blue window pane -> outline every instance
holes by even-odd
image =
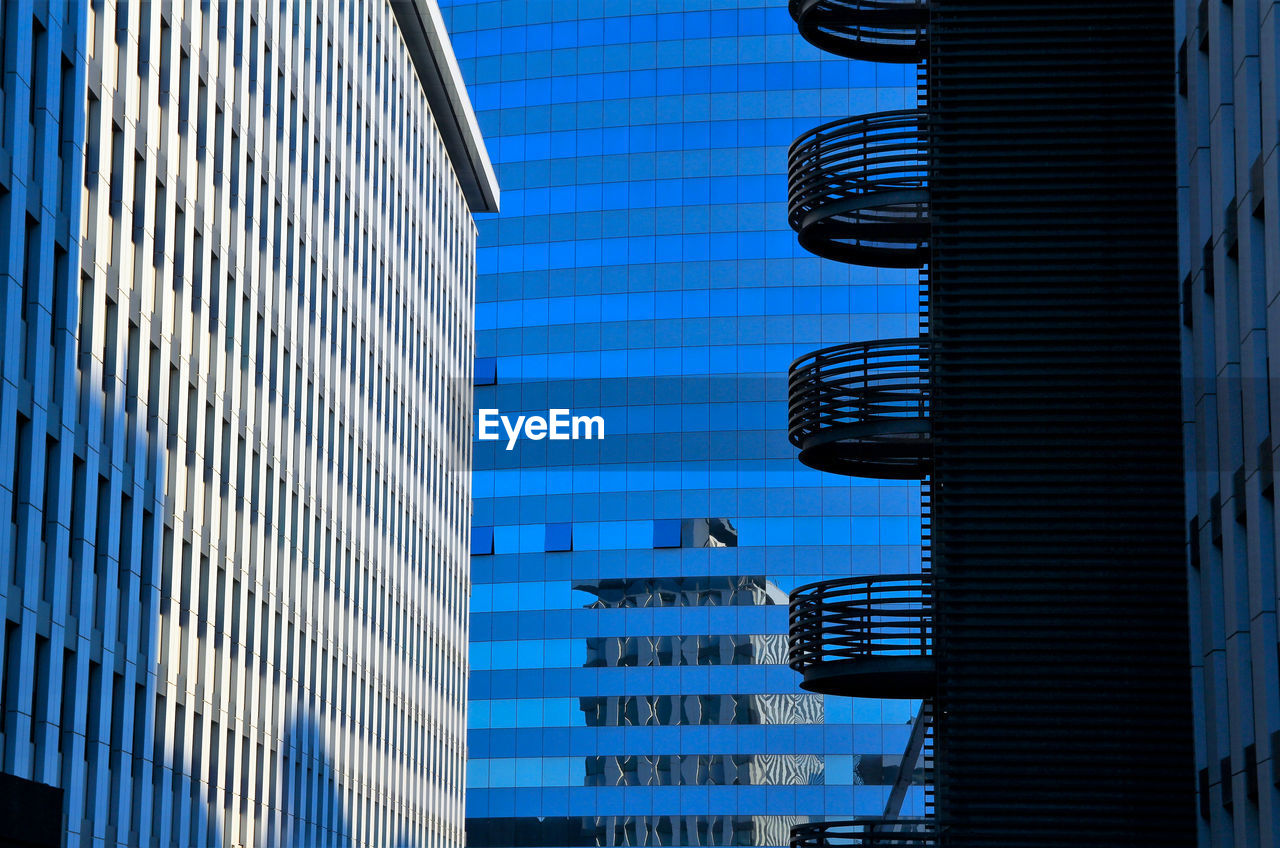
[[[681,546],[681,527],[682,523],[680,519],[654,519],[653,524],[653,548],[677,548]]]
[[[544,551],[569,551],[573,550],[572,539],[572,523],[554,523],[546,525]]]
[[[471,555],[493,555],[494,528],[490,526],[472,527]]]
[[[497,361],[496,357],[480,357],[475,360],[474,375],[474,385],[479,386],[495,385],[497,381]]]

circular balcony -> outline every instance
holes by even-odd
[[[926,337],[853,343],[819,350],[795,360],[789,372],[789,439],[800,451],[799,460],[814,469],[847,475],[888,479],[922,479],[932,467],[932,445],[929,412],[929,344]]]
[[[794,141],[789,152],[789,222],[803,248],[819,256],[848,263],[882,267],[907,268],[921,267],[928,262],[930,228],[927,171],[926,114],[919,110],[907,110],[841,119],[811,130]]]
[[[818,48],[846,58],[882,62],[917,63],[927,59],[928,4],[923,0],[790,0],[790,12],[804,38]]]
[[[863,697],[898,698],[924,698],[932,695],[935,685],[935,669],[932,648],[932,580],[929,574],[901,574],[840,579],[801,586],[791,593],[789,616],[789,666],[803,675],[802,688],[816,693]]]
[[[922,818],[861,818],[853,820],[817,822],[795,825],[791,829],[790,848],[863,848],[868,846],[912,848],[933,847],[939,845],[937,824],[934,820]]]

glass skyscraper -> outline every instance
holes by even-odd
[[[824,577],[917,571],[921,558],[916,483],[839,478],[802,467],[787,439],[785,373],[793,358],[828,344],[917,333],[917,274],[824,262],[798,249],[786,219],[786,151],[793,137],[826,120],[916,105],[915,67],[851,62],[822,54],[800,38],[783,2],[709,0],[455,1],[442,6],[503,189],[503,215],[479,220],[476,405],[516,417],[561,408],[605,419],[603,441],[475,441],[467,842],[473,847],[595,845],[786,845],[792,823],[882,813],[912,726],[913,702],[829,697],[803,692],[786,662],[787,592]],[[925,800],[917,779],[901,811],[919,816]]]

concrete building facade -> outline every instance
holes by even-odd
[[[476,211],[496,210],[496,184],[434,0],[342,4],[94,3],[4,3],[0,87],[0,282],[3,352],[0,397],[0,545],[7,568],[0,584],[0,766],[9,800],[31,797],[8,844],[240,846],[461,845],[464,784],[472,332]]]
[[[1280,672],[1277,654],[1277,560],[1273,422],[1280,413],[1274,383],[1280,355],[1272,328],[1280,319],[1280,224],[1278,182],[1277,28],[1280,15],[1275,3],[1252,0],[1178,2],[1180,257],[1182,294],[1185,460],[1187,475],[1188,560],[1201,846],[1271,846],[1280,832]]]

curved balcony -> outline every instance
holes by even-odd
[[[790,13],[804,38],[818,48],[846,58],[882,62],[917,63],[927,59],[928,4],[923,0],[790,0]]]
[[[798,137],[789,150],[789,221],[802,247],[819,256],[848,263],[884,267],[909,268],[922,266],[928,261],[930,228],[927,171],[926,114],[920,110],[904,110],[842,119],[821,126]]]
[[[863,697],[900,698],[928,698],[936,687],[932,649],[933,599],[931,575],[920,573],[849,578],[815,583],[797,588],[791,593],[789,620],[789,666],[803,675],[802,688],[816,693]]]
[[[800,450],[799,459],[814,469],[847,475],[888,479],[922,479],[932,467],[932,444],[929,411],[929,341],[919,337],[854,343],[822,349],[797,359],[789,369],[789,440]]]
[[[934,820],[922,818],[868,818],[854,820],[817,822],[796,825],[791,828],[790,848],[862,848],[866,846],[911,848],[932,847],[939,845],[937,824]]]

